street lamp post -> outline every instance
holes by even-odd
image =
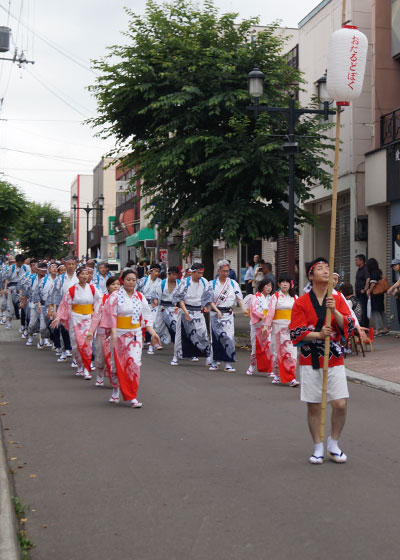
[[[264,73],[255,67],[248,75],[249,93],[253,100],[253,104],[247,107],[248,110],[253,111],[256,119],[260,112],[281,113],[285,115],[288,121],[288,141],[283,144],[283,150],[289,159],[289,187],[288,196],[289,200],[288,239],[288,271],[293,280],[295,279],[295,156],[298,151],[298,142],[295,141],[295,124],[300,116],[306,114],[315,114],[324,115],[325,120],[328,120],[328,116],[336,114],[336,111],[329,110],[329,101],[322,98],[322,88],[323,78],[318,79],[318,86],[321,80],[321,89],[319,89],[319,96],[324,105],[324,109],[300,109],[295,107],[295,97],[293,92],[290,93],[289,107],[268,107],[259,104],[259,100],[264,94],[264,81],[265,77]]]
[[[98,198],[98,207],[89,207],[89,204],[87,203],[86,207],[78,207],[77,205],[78,201],[78,197],[75,193],[72,197],[74,214],[75,216],[76,211],[83,210],[86,212],[87,224],[87,243],[86,260],[90,259],[89,258],[89,215],[91,211],[95,210],[99,210],[102,215],[104,208],[104,197],[101,193]]]

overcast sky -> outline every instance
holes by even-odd
[[[39,202],[51,201],[64,212],[69,210],[69,187],[78,173],[90,173],[100,157],[112,146],[93,136],[93,130],[81,124],[83,120],[96,114],[96,103],[85,88],[95,80],[95,74],[90,69],[90,59],[102,58],[107,46],[122,42],[121,32],[127,28],[127,17],[124,11],[124,5],[138,13],[143,13],[146,0],[69,0],[65,3],[58,0],[0,0],[0,25],[12,28],[12,40],[10,53],[3,53],[4,58],[12,56],[16,47],[24,52],[27,59],[36,61],[20,69],[17,64],[7,61],[0,61],[0,97],[3,101],[0,116],[0,171],[5,179],[21,188],[29,199]],[[262,26],[279,18],[284,26],[297,27],[298,22],[320,2],[313,0],[214,0],[221,12],[238,12],[241,19],[259,15]]]

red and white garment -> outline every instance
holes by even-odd
[[[291,316],[291,311],[296,300],[297,296],[284,295],[280,290],[271,297],[266,321],[267,327],[272,327],[271,338],[271,343],[274,366],[274,370],[277,376],[279,376],[282,383],[289,383],[296,378],[297,349],[293,346],[290,335],[289,327]],[[285,314],[288,318],[280,318]]]
[[[252,350],[251,349],[250,365],[254,367],[256,366],[258,371],[270,373],[273,371],[273,357],[271,351],[271,335],[268,331],[263,332],[266,322],[271,295],[264,296],[261,292],[256,292],[251,298],[249,309],[250,315],[250,331]]]
[[[85,306],[90,304],[93,308],[101,298],[100,294],[93,286],[86,284],[84,288],[78,284],[70,287],[65,293],[58,309],[56,317],[60,319],[65,328],[69,331],[73,356],[78,366],[78,372],[84,369],[89,373],[91,368],[92,344],[86,342],[86,335],[90,328],[92,312],[89,314],[84,314],[73,311],[73,305]]]
[[[136,290],[132,296],[128,295],[123,286],[117,292],[113,292],[104,304],[100,326],[105,329],[117,328],[117,341],[111,352],[111,376],[116,373],[116,378],[112,377],[113,381],[118,381],[124,401],[136,399],[139,384],[142,353],[142,327],[153,326],[153,316],[146,298]],[[118,317],[130,317],[133,328],[123,329],[117,327]]]
[[[96,308],[92,318],[90,330],[96,337],[96,350],[94,363],[96,368],[97,381],[102,381],[106,372],[109,378],[111,386],[116,388],[119,386],[118,381],[115,375],[112,371],[111,362],[111,331],[100,326],[102,316],[105,303],[110,295],[108,293],[103,295]]]

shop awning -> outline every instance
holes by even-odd
[[[127,247],[134,246],[141,242],[143,242],[146,240],[154,240],[155,238],[155,234],[154,229],[147,228],[143,228],[134,234],[126,238],[126,245]]]

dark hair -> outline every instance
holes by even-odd
[[[123,271],[123,272],[119,279],[123,281],[128,274],[134,274],[137,279],[137,273],[131,269],[130,269]]]
[[[378,272],[380,276],[382,276],[382,272],[379,268],[379,266],[378,262],[375,258],[369,258],[366,264],[369,275],[370,274],[376,271]]]
[[[348,282],[343,282],[341,285],[341,293],[346,297],[352,296],[354,292],[352,284]]]
[[[264,277],[258,284],[257,287],[257,291],[261,293],[263,289],[266,285],[271,284],[272,286],[272,288],[271,295],[274,291],[274,283],[272,280],[272,279]]]
[[[82,272],[86,270],[87,272],[87,266],[85,265],[81,265],[77,267],[76,274],[77,276]]]
[[[156,269],[161,270],[161,266],[159,264],[155,263],[150,266],[150,271]]]
[[[270,262],[266,262],[262,264],[264,265],[262,266],[268,267],[269,271],[273,272],[272,271],[272,264]]]
[[[309,277],[311,272],[312,272],[311,270],[317,263],[321,262],[326,264],[329,265],[329,264],[328,260],[324,257],[317,257],[317,258],[310,262],[307,267],[307,277]]]
[[[290,286],[289,291],[289,295],[293,298],[295,294],[295,290],[294,285],[292,288],[293,282],[293,280],[290,275],[286,273],[281,273],[278,279],[278,284],[280,284],[282,282],[289,282]]]
[[[191,270],[194,271],[203,270],[204,268],[204,267],[203,263],[199,262],[195,262],[191,267]]]
[[[364,263],[366,262],[366,258],[365,255],[361,254],[357,254],[355,258],[359,258],[358,259],[363,261]]]
[[[21,254],[17,254],[15,257],[15,261],[18,263],[19,262],[24,262],[25,258],[26,258],[25,256]]]
[[[102,261],[98,263],[97,266],[97,267],[104,266],[108,268],[109,270],[110,266],[109,263],[105,261]]]
[[[117,281],[120,279],[116,276],[112,276],[108,278],[106,282],[106,286],[107,288],[116,281]]]
[[[172,266],[168,268],[168,273],[174,273],[179,274],[179,270],[178,267],[174,266]]]
[[[126,264],[126,267],[130,267],[136,264],[135,263],[133,260],[128,260]]]

